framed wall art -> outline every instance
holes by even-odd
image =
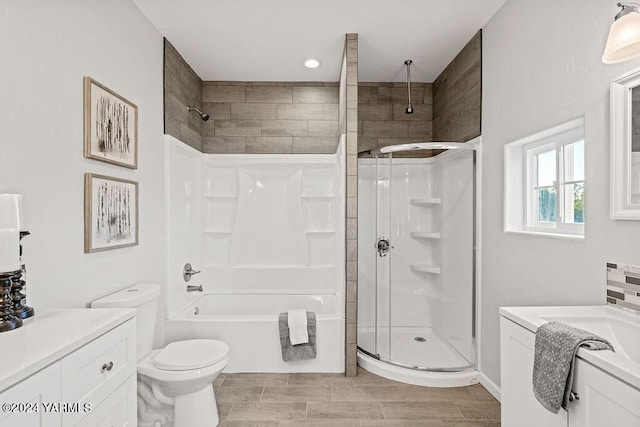
[[[130,168],[137,169],[137,106],[121,96],[104,86],[89,77],[84,77],[84,157],[90,158]]]
[[[138,182],[87,173],[85,173],[85,201],[84,205],[85,237],[85,253],[95,252],[138,245]]]

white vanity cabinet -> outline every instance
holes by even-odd
[[[60,363],[56,362],[0,394],[0,402],[3,406],[0,412],[0,427],[37,427],[44,426],[57,427],[61,426],[61,413],[42,411],[42,403],[57,402],[61,401],[60,388]],[[10,405],[7,409],[5,405]]]
[[[0,404],[17,404],[16,412],[0,412],[0,427],[63,426],[91,426],[132,427],[136,425],[136,328],[134,311],[118,309],[77,309],[44,312],[20,329],[6,333],[0,334],[0,349],[12,349],[0,364]]]
[[[87,404],[92,406],[91,413],[95,411],[98,405],[133,375],[135,378],[136,368],[136,350],[135,337],[136,331],[135,318],[117,327],[65,357],[61,362],[61,384],[63,401],[77,403],[81,406]],[[88,413],[80,412],[63,412],[63,425],[75,425]]]
[[[503,427],[566,427],[568,422],[567,411],[561,409],[557,415],[548,411],[538,402],[533,393],[532,381],[535,336],[532,332],[501,316],[500,320],[501,352],[501,421]]]
[[[545,409],[534,396],[532,382],[535,338],[535,332],[502,315],[500,319],[501,375],[501,395],[502,427],[513,427],[640,427],[640,389],[580,358],[576,358],[574,381],[572,390],[579,398],[569,403],[568,410],[560,409],[559,414],[553,414]]]
[[[601,426],[608,427],[640,427],[640,391],[612,376],[583,360],[577,359],[575,370],[575,378],[572,390],[580,398],[570,403],[569,410],[569,427]]]

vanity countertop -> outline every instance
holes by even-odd
[[[615,352],[607,350],[591,351],[581,347],[577,353],[578,357],[586,361],[633,386],[640,389],[640,314],[633,313],[617,308],[606,305],[600,306],[556,306],[534,307],[500,307],[500,315],[535,333],[540,326],[550,321],[561,322],[589,331],[606,339],[613,345]]]
[[[0,333],[0,392],[19,382],[119,325],[135,317],[135,309],[58,309],[36,310],[36,314],[32,319],[27,319],[22,327],[12,331]]]

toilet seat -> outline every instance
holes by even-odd
[[[186,371],[198,369],[213,365],[228,357],[229,349],[227,344],[221,341],[208,339],[193,339],[170,343],[153,357],[153,364],[158,369],[168,371]]]

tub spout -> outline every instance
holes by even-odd
[[[202,285],[197,286],[193,285],[188,285],[187,288],[187,292],[203,292],[203,288]]]

